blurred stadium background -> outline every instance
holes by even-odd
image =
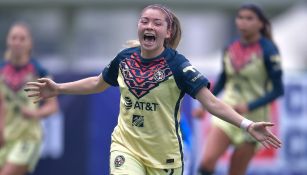
[[[306,33],[307,25],[307,1],[291,0],[256,0],[252,1],[234,0],[165,0],[155,1],[133,0],[0,0],[0,54],[4,55],[6,35],[10,25],[17,21],[25,21],[30,25],[34,39],[34,46],[33,55],[53,74],[56,81],[61,82],[76,80],[87,76],[99,74],[107,63],[111,61],[127,40],[137,38],[137,22],[141,9],[148,4],[157,3],[165,4],[173,10],[181,20],[183,31],[182,40],[178,50],[190,59],[193,65],[213,81],[221,68],[221,52],[223,48],[236,34],[234,23],[235,10],[244,2],[254,2],[262,7],[271,20],[273,27],[273,35],[282,55],[286,93],[284,97],[276,103],[272,109],[273,121],[277,123],[275,131],[282,139],[284,143],[283,148],[277,151],[263,151],[255,158],[247,174],[254,175],[307,175],[307,58],[307,37]],[[117,121],[119,92],[116,88],[111,88],[104,93],[87,96],[60,96],[61,112],[45,121],[46,139],[42,152],[42,158],[33,175],[104,175],[108,174],[110,135]],[[197,166],[202,143],[204,143],[209,117],[202,121],[189,120],[193,129],[194,151],[192,155],[194,161],[191,167],[192,171]],[[185,98],[183,111],[189,118],[193,102],[190,98]],[[219,164],[217,174],[225,174],[227,161],[223,159]]]

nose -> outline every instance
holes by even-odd
[[[13,38],[12,41],[13,44],[18,45],[22,42],[21,41],[19,38]]]
[[[147,29],[153,29],[154,26],[152,22],[148,22],[146,26]]]
[[[246,24],[247,23],[243,20],[239,20],[238,22],[237,20],[237,27],[241,28],[245,28]]]

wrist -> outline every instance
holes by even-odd
[[[63,84],[61,83],[55,83],[55,87],[56,95],[58,95],[62,93],[63,93]]]
[[[244,130],[244,131],[248,131],[248,130],[250,127],[254,122],[248,119],[244,118],[241,122],[240,124],[240,128]]]

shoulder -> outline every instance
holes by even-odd
[[[37,69],[43,68],[41,64],[34,58],[31,58],[30,63],[31,64]]]
[[[175,50],[171,48],[166,48],[167,50],[165,56],[168,63],[171,68],[177,68],[181,65],[185,63],[188,63],[189,62],[187,58],[183,55],[179,53]]]
[[[137,52],[140,52],[140,48],[138,47],[130,47],[132,48],[127,48],[122,50],[117,54],[116,58],[118,59],[122,59],[127,57]]]
[[[31,58],[30,63],[31,64],[32,64],[35,70],[38,74],[41,78],[42,77],[48,76],[48,72],[35,58]]]
[[[264,52],[278,52],[278,49],[275,43],[269,39],[265,37],[262,37],[259,41],[260,45],[261,45]]]
[[[132,57],[130,56],[138,52],[139,52],[139,48],[137,47],[133,47],[131,48],[127,48],[122,50],[115,56],[107,67],[109,68],[111,67],[112,69],[112,67],[116,69],[117,69],[117,68],[121,61],[122,61],[127,58]]]
[[[197,73],[196,74],[200,73],[196,70],[196,68],[192,66],[189,60],[183,55],[179,53],[175,50],[174,49],[170,49],[167,58],[169,60],[168,63],[169,67],[170,67],[174,74],[175,78],[182,78],[182,76],[194,76],[189,74],[193,73]]]

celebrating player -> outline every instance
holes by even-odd
[[[208,80],[195,69],[184,56],[178,53],[175,49],[179,43],[181,36],[181,30],[178,18],[167,8],[161,5],[149,5],[142,10],[138,25],[138,35],[140,46],[126,49],[120,52],[103,71],[100,75],[72,82],[60,84],[46,78],[40,79],[36,82],[30,82],[25,90],[29,92],[29,96],[38,99],[34,102],[61,94],[89,94],[101,92],[110,86],[119,86],[121,95],[120,100],[120,109],[118,123],[113,132],[112,137],[110,161],[110,174],[115,175],[125,174],[140,175],[172,174],[178,175],[183,173],[183,149],[181,133],[179,125],[180,121],[180,103],[185,93],[199,100],[208,111],[238,127],[243,127],[258,140],[277,148],[282,143],[266,128],[274,124],[263,122],[255,123],[242,117],[231,108],[214,97],[208,89],[209,85]]]

